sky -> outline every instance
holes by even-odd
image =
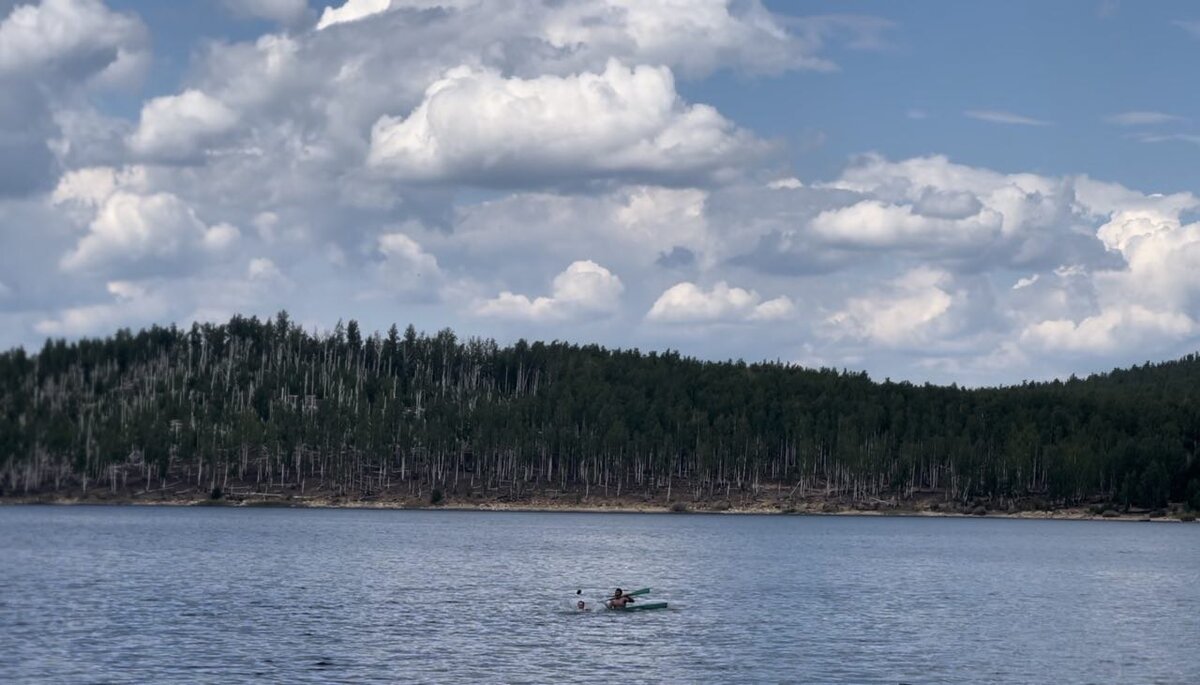
[[[226,320],[234,314],[269,316],[282,309],[310,330],[354,318],[369,332],[395,323],[511,342],[523,338],[678,351],[704,359],[765,360],[866,371],[874,378],[978,386],[1082,375],[1195,352],[1200,338],[1200,95],[1192,85],[1200,54],[1200,8],[1190,2],[840,2],[744,0],[0,0],[0,349],[111,334],[119,328]]]

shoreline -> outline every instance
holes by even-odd
[[[534,513],[596,513],[761,516],[850,516],[906,518],[949,518],[1150,522],[1186,523],[1195,521],[1194,514],[1177,510],[1158,515],[1145,511],[1095,513],[1087,507],[1071,507],[976,513],[965,511],[940,511],[902,506],[878,509],[839,505],[831,510],[828,502],[817,501],[799,503],[799,507],[785,507],[763,502],[741,505],[697,504],[693,505],[636,503],[627,501],[603,500],[590,503],[566,503],[549,501],[459,502],[451,500],[436,504],[406,500],[357,500],[326,497],[292,498],[248,497],[224,499],[178,498],[152,499],[124,496],[83,497],[61,496],[1,496],[0,506],[99,506],[342,509]]]

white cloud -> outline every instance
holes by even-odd
[[[149,62],[148,39],[144,25],[134,16],[110,11],[100,0],[47,0],[17,4],[0,1],[0,199],[28,197],[49,190],[64,162],[87,156],[97,149],[89,138],[95,129],[79,125],[82,121],[104,118],[93,114],[88,99],[97,91],[111,87],[135,85]]]
[[[673,66],[689,77],[701,76],[731,65],[755,72],[776,73],[794,69],[833,70],[836,65],[819,54],[830,39],[844,40],[853,49],[875,49],[882,43],[881,36],[893,26],[879,18],[843,15],[779,18],[756,0],[579,0],[568,3],[543,1],[504,3],[475,0],[347,0],[343,5],[325,7],[316,28],[324,29],[337,25],[355,25],[382,18],[391,11],[392,26],[403,26],[407,19],[399,10],[440,8],[447,21],[462,25],[456,32],[457,39],[477,40],[474,51],[508,41],[524,43],[523,52],[546,68],[552,61],[566,66],[568,71],[549,69],[558,74],[601,66],[610,57],[646,64]]]
[[[251,259],[247,267],[246,278],[251,282],[257,282],[277,286],[290,287],[292,283],[271,259],[263,257]]]
[[[1128,352],[1148,343],[1161,344],[1166,340],[1175,341],[1197,333],[1197,322],[1181,312],[1155,310],[1139,305],[1109,307],[1095,315],[1084,318],[1077,322],[1063,319],[1042,321],[1025,328],[1020,337],[1022,343],[1043,351],[1058,355],[1076,353],[1099,354]]]
[[[539,321],[558,321],[576,319],[586,316],[609,314],[617,310],[624,287],[619,278],[603,267],[589,260],[575,262],[553,279],[552,295],[532,298],[506,291],[494,298],[476,304],[474,311],[479,316],[518,320]]]
[[[775,190],[793,190],[803,188],[805,184],[795,177],[784,177],[768,183],[768,188]]]
[[[176,196],[164,193],[149,195],[137,195],[121,191],[110,196],[100,208],[96,218],[89,227],[90,233],[81,240],[75,249],[62,260],[64,268],[75,270],[118,260],[173,256],[178,253],[190,237],[198,241],[204,241],[208,231],[191,210]]]
[[[987,243],[999,236],[1003,219],[997,212],[989,211],[978,217],[959,220],[954,220],[923,216],[909,206],[889,204],[874,200],[867,200],[848,207],[822,212],[812,222],[812,229],[819,236],[833,243],[881,248],[934,242],[942,245]]]
[[[202,246],[209,251],[217,252],[224,251],[238,241],[241,237],[240,230],[236,227],[227,223],[220,223],[211,227],[204,231],[202,241]]]
[[[424,100],[407,118],[382,117],[372,129],[369,163],[399,179],[413,181],[456,181],[498,186],[611,176],[697,177],[731,172],[736,165],[762,153],[765,146],[706,105],[685,105],[677,94],[668,68],[640,67],[628,68],[614,60],[600,73],[583,73],[569,77],[545,76],[533,79],[505,78],[495,72],[458,67],[428,88]]]
[[[190,89],[178,95],[155,98],[143,105],[139,126],[129,139],[130,148],[137,154],[147,157],[180,160],[191,158],[203,152],[206,145],[233,129],[238,121],[237,113],[220,101],[201,91]]]
[[[178,258],[185,257],[192,261],[198,256],[222,252],[238,240],[241,232],[235,227],[225,222],[209,227],[199,220],[191,207],[178,197],[169,193],[141,193],[112,186],[109,194],[101,199],[100,195],[107,182],[99,170],[92,170],[88,176],[76,175],[63,184],[56,195],[59,199],[81,199],[94,204],[94,216],[88,226],[88,232],[60,262],[62,268],[71,271],[93,271],[114,268],[128,269],[136,267],[151,271],[170,269]]]
[[[857,249],[883,250],[901,247],[913,254],[961,269],[986,270],[1000,265],[1023,269],[1075,262],[1103,260],[1105,254],[1094,233],[1102,209],[1114,202],[1141,202],[1141,194],[1123,188],[1124,196],[1104,201],[1106,191],[1085,177],[1054,178],[1032,174],[1002,174],[987,169],[956,164],[941,156],[923,157],[894,162],[869,154],[847,168],[839,179],[820,187],[853,192],[860,196],[856,203],[833,208],[813,219],[813,236]]]
[[[828,60],[817,55],[826,39],[837,33],[848,33],[856,47],[865,48],[877,46],[879,37],[891,24],[877,19],[844,15],[809,18],[790,18],[790,22],[782,21],[755,0],[740,3],[727,0],[590,0],[562,5],[546,17],[543,30],[544,39],[559,49],[579,48],[647,63],[675,65],[688,75],[704,74],[730,64],[739,64],[751,70],[772,73],[793,69],[834,70],[835,66]]]
[[[1151,144],[1169,142],[1183,142],[1195,145],[1200,145],[1200,135],[1192,134],[1164,134],[1142,132],[1131,135],[1130,137],[1139,142]]]
[[[730,286],[723,281],[715,284],[709,292],[690,282],[681,282],[662,292],[645,317],[650,321],[672,323],[697,323],[731,321],[766,321],[787,318],[794,313],[794,305],[788,297],[782,296],[763,302],[758,292]]]
[[[0,113],[0,195],[6,167],[32,166],[29,151],[54,142],[32,211],[13,219],[0,199],[0,278],[19,293],[3,299],[5,314],[19,310],[22,330],[104,330],[141,321],[132,300],[164,302],[160,320],[266,312],[283,305],[311,321],[336,319],[350,303],[363,319],[411,318],[419,327],[466,326],[481,334],[522,335],[532,320],[547,335],[649,347],[684,346],[700,356],[776,357],[807,348],[809,357],[917,377],[976,372],[1010,380],[1053,356],[1058,339],[1108,358],[1184,344],[1198,333],[1184,324],[1200,316],[1200,247],[1187,221],[1197,204],[1189,193],[1158,197],[1081,177],[997,172],[930,157],[893,161],[867,154],[830,182],[797,178],[761,139],[680,93],[709,92],[675,83],[725,70],[758,73],[835,68],[829,47],[877,49],[887,23],[860,17],[795,17],[772,14],[755,0],[497,0],[328,0],[308,10],[302,0],[228,0],[237,9],[290,27],[244,42],[203,41],[173,95],[144,102],[140,121],[106,118],[85,89],[129,70],[148,43],[136,28],[119,40],[77,33],[39,58],[40,44],[22,43],[22,72],[52,93],[36,108],[25,107],[37,90],[12,90]],[[1149,126],[1172,123],[1152,112],[1115,113],[1113,124]],[[7,145],[13,122],[41,122],[20,148]],[[18,229],[38,226],[40,254],[28,256]],[[717,337],[704,325],[649,325],[674,321],[697,324],[783,321],[774,325],[724,325]],[[1019,115],[975,111],[1003,123],[1047,123]],[[94,300],[107,283],[138,283],[145,296],[119,287]],[[521,189],[516,192],[464,191],[462,185]]]
[[[52,73],[76,79],[91,78],[118,63],[140,60],[144,55],[147,37],[144,25],[134,16],[112,12],[99,0],[43,0],[38,4],[19,4],[0,24],[0,73]]]
[[[377,243],[377,249],[382,258],[380,266],[380,278],[385,289],[391,292],[410,295],[428,295],[436,293],[444,284],[445,278],[436,258],[424,250],[419,243],[404,233],[394,232],[379,236]]]
[[[1020,278],[1012,287],[1013,290],[1017,290],[1029,287],[1037,283],[1040,277],[1040,274],[1033,274],[1033,276]]]
[[[1134,240],[1179,228],[1177,217],[1154,210],[1132,209],[1113,212],[1108,222],[1099,227],[1096,234],[1108,249],[1124,252]]]
[[[358,21],[387,11],[391,4],[391,0],[347,0],[344,4],[338,7],[326,6],[316,27],[318,31],[337,24]]]
[[[1154,111],[1127,111],[1106,117],[1105,122],[1122,126],[1153,125],[1186,121],[1185,117]]]
[[[145,285],[128,281],[110,281],[105,286],[113,301],[64,309],[56,317],[40,320],[33,326],[37,333],[48,336],[108,335],[117,327],[138,324],[162,323],[161,318],[168,315],[169,307],[166,298]]]
[[[697,189],[639,185],[616,188],[606,194],[554,194],[543,192],[519,192],[497,199],[458,206],[451,232],[427,231],[419,240],[445,260],[451,260],[471,272],[491,273],[503,282],[525,281],[529,273],[556,269],[585,253],[600,264],[620,264],[622,268],[655,269],[661,255],[680,249],[690,256],[687,261],[700,268],[709,268],[743,248],[737,230],[720,222],[710,223],[706,206],[710,192]]]
[[[992,123],[1013,125],[1036,126],[1048,126],[1050,122],[1029,117],[1009,112],[997,110],[968,110],[963,113],[969,118]]]
[[[51,197],[54,203],[79,203],[91,209],[100,205],[118,189],[145,191],[147,186],[146,171],[144,167],[134,166],[120,169],[109,167],[93,167],[78,169],[68,172],[61,177]]]
[[[908,347],[928,344],[956,331],[958,323],[952,310],[957,304],[961,306],[965,298],[965,293],[954,290],[951,275],[943,271],[921,267],[910,271],[891,282],[888,288],[867,296],[850,298],[843,309],[828,317],[826,323],[835,337],[850,337],[886,347]]]

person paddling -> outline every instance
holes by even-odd
[[[626,605],[635,601],[634,598],[628,595],[624,594],[621,588],[616,588],[616,589],[612,598],[608,600],[608,606],[613,609],[623,609]]]

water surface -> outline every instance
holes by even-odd
[[[75,506],[0,508],[0,682],[62,683],[235,682],[570,682],[1073,683],[1199,683],[1200,674],[1200,524],[908,518],[660,515]],[[669,610],[630,614],[569,612],[577,587],[592,597],[615,587],[653,587],[649,599],[670,601]]]

